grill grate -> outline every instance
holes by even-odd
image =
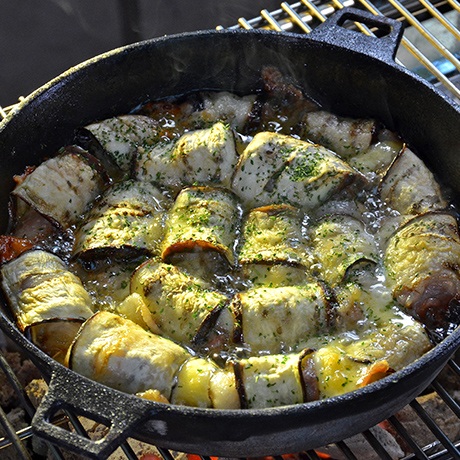
[[[269,29],[285,33],[308,33],[338,9],[351,6],[367,10],[375,14],[381,14],[404,22],[406,27],[401,47],[397,55],[397,62],[407,67],[433,83],[456,101],[460,103],[460,4],[455,0],[437,0],[431,3],[427,0],[408,0],[401,4],[398,0],[376,0],[373,4],[366,0],[332,0],[329,4],[319,0],[303,0],[292,4],[283,2],[278,10],[272,11],[262,10],[260,16],[249,20],[241,17],[232,29]],[[434,397],[439,405],[436,412],[449,419],[449,425],[457,427],[456,440],[445,434],[441,426],[442,422],[417,400],[412,401],[404,410],[381,424],[403,442],[409,455],[395,455],[382,436],[380,427],[374,427],[357,436],[317,450],[297,454],[300,460],[327,458],[341,458],[346,459],[373,458],[390,459],[394,458],[442,460],[460,457],[460,366],[452,359],[441,374],[425,392]],[[49,443],[43,448],[44,442],[34,439],[30,425],[17,431],[0,405],[0,425],[4,433],[0,441],[0,457],[27,460],[43,459],[46,455],[57,460],[83,458],[74,455],[68,458],[67,453]],[[35,410],[23,386],[4,355],[0,353],[0,377],[4,376],[13,389],[29,420],[33,417]],[[67,412],[56,417],[55,424],[70,424],[79,435],[88,437],[87,431],[74,414]],[[143,458],[138,452],[138,445],[133,446],[129,439],[115,453],[116,458],[132,460]],[[428,439],[426,435],[431,434],[432,441],[422,442],[401,413],[405,411],[412,412],[412,422],[416,420],[423,439]],[[155,447],[154,455],[165,460],[173,460],[179,454]],[[17,106],[0,107],[0,120]],[[353,26],[367,34],[375,33],[360,23]],[[449,374],[449,388],[458,388],[458,391],[446,389],[444,374]],[[276,456],[272,460],[286,460],[285,456]],[[209,457],[197,457],[203,460],[209,460]],[[155,457],[143,457],[148,460]]]

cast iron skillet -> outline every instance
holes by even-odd
[[[460,108],[423,80],[394,63],[394,59],[402,31],[399,23],[356,10],[342,10],[308,36],[262,31],[208,31],[162,38],[122,48],[95,58],[72,69],[33,93],[0,126],[0,153],[2,157],[0,211],[6,222],[8,195],[13,186],[12,176],[23,171],[25,166],[40,163],[45,156],[52,155],[62,146],[72,142],[74,130],[93,121],[128,112],[134,107],[148,100],[200,89],[228,90],[243,94],[261,89],[260,70],[265,64],[275,66],[291,77],[326,108],[343,115],[379,118],[390,129],[400,133],[445,183],[451,187],[455,198],[460,190]],[[32,423],[35,433],[55,443],[94,458],[105,458],[129,436],[163,447],[210,456],[249,457],[291,453],[320,446],[363,431],[393,414],[421,392],[434,379],[460,343],[460,328],[431,351],[407,368],[357,391],[325,401],[263,410],[224,411],[172,406],[147,401],[111,389],[91,381],[61,366],[28,342],[17,329],[4,307],[0,317],[0,326],[30,357],[50,383],[49,390]],[[110,426],[109,434],[102,441],[94,442],[53,425],[49,420],[61,407]],[[345,20],[357,20],[389,33],[383,38],[369,37],[341,27]]]

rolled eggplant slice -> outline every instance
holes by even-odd
[[[208,334],[216,323],[221,312],[228,300],[223,294],[208,288],[208,285],[199,279],[189,275],[175,266],[151,261],[147,261],[134,272],[131,282],[131,293],[139,294],[143,299],[162,335],[184,344],[191,345],[201,345]]]
[[[302,121],[302,128],[301,138],[322,145],[335,152],[343,158],[347,159],[369,149],[378,129],[377,122],[372,119],[354,119],[346,117],[341,117],[326,111],[315,111],[306,113]]]
[[[255,100],[257,96],[255,95],[239,96],[235,94],[223,91],[217,92],[206,92],[202,94],[202,109],[194,112],[187,118],[186,123],[191,129],[206,128],[220,121],[228,125],[239,132],[243,132],[251,117]]]
[[[160,392],[166,399],[170,400],[175,375],[183,363],[192,357],[185,348],[167,339],[147,331],[133,322],[111,313],[103,311],[97,313],[85,322],[68,352],[66,361],[69,368],[91,379],[118,390],[132,394],[153,390]]]
[[[332,342],[328,345],[320,348],[313,354],[314,369],[317,376],[320,399],[328,398],[358,389],[403,368],[417,359],[430,349],[432,345],[422,325],[407,318],[399,322],[388,323],[359,340],[350,343],[344,342]]]
[[[151,181],[174,191],[178,191],[184,186],[196,184],[201,185],[217,185],[226,187],[230,184],[230,179],[238,159],[233,132],[230,127],[219,121],[210,128],[185,133],[175,142],[157,145],[152,148],[139,153],[135,166],[135,176],[139,180]]]
[[[92,299],[81,283],[78,277],[69,271],[66,265],[59,257],[45,251],[31,249],[4,264],[1,269],[3,290],[20,329],[31,334],[32,339],[37,346],[50,353],[58,360],[62,360],[81,323],[93,314]],[[62,328],[62,333],[56,334],[56,329]]]
[[[309,267],[313,262],[302,227],[303,216],[298,209],[288,205],[277,205],[258,208],[251,210],[246,217],[243,224],[241,248],[239,252],[239,264],[286,264],[297,266]]]
[[[314,209],[335,193],[347,186],[359,178],[365,183],[363,176],[326,148],[287,136],[274,133],[264,132],[256,135],[240,157],[232,182],[232,188],[240,197],[247,209],[267,205],[288,203],[306,211]]]
[[[460,240],[456,218],[448,213],[427,213],[422,215],[415,217],[400,228],[390,239],[386,248],[384,262],[387,275],[387,283],[394,296],[407,310],[413,316],[430,328],[446,328],[450,320],[454,320],[460,312],[459,304],[460,300]]]
[[[234,363],[234,368],[241,408],[246,409],[255,409],[297,404],[308,401],[307,394],[313,395],[316,393],[315,389],[316,381],[308,378],[308,385],[313,387],[307,392],[306,385],[302,373],[302,363],[311,351],[304,351],[293,354],[275,354],[264,356],[255,356]]]
[[[316,283],[310,283],[302,286],[266,287],[255,288],[243,293],[235,294],[231,306],[235,319],[234,340],[240,341],[249,347],[252,353],[260,353],[265,352],[274,353],[289,352],[306,345],[318,334],[324,333],[335,324],[334,304],[332,303],[328,293],[323,285]]]
[[[160,243],[164,235],[164,224],[166,213],[172,203],[155,187],[148,183],[128,180],[116,184],[110,188],[92,209],[82,226],[76,231],[73,255],[86,259],[112,257],[116,259],[136,258],[141,254],[158,255]]]
[[[447,204],[439,185],[431,172],[420,158],[413,153],[409,148],[405,147],[392,164],[383,178],[380,185],[380,197],[383,200],[402,215],[409,215],[422,214],[426,212],[441,210],[445,208]]]
[[[107,187],[106,176],[99,170],[95,159],[82,149],[72,146],[66,148],[58,155],[43,162],[29,174],[25,178],[11,193],[13,204],[19,217],[30,207],[35,210],[61,229],[67,229],[78,221],[91,203]]]
[[[234,245],[241,219],[241,212],[237,197],[230,191],[226,189],[207,187],[188,187],[180,192],[176,199],[174,204],[169,213],[166,224],[166,234],[161,247],[161,257],[166,262],[176,253],[190,252],[204,250],[218,252],[228,264],[234,265],[236,261]]]
[[[114,163],[122,172],[129,172],[132,166],[133,160],[139,148],[144,149],[155,144],[161,140],[159,125],[157,121],[147,116],[141,115],[124,115],[117,117],[109,118],[86,126],[85,129],[95,137],[84,146],[93,150],[95,153],[102,150],[102,155],[107,155],[110,162]],[[94,145],[95,140],[99,145]]]
[[[333,215],[331,216],[326,216],[317,223],[312,230],[312,240],[314,248],[314,253],[319,263],[319,272],[321,279],[332,285],[336,285],[343,280],[348,269],[354,264],[363,259],[377,263],[379,260],[378,249],[373,237],[367,232],[363,223],[359,220],[353,217],[346,215]]]

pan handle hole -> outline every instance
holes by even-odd
[[[371,24],[366,22],[356,21],[350,19],[344,18],[338,25],[347,29],[354,30],[354,31],[363,33],[367,35],[373,35],[379,38],[387,37],[392,31],[392,27],[387,24],[379,24],[377,25],[374,23]]]

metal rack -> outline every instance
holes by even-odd
[[[395,0],[377,0],[373,3],[367,0],[335,0],[325,3],[321,0],[303,0],[292,4],[283,2],[277,11],[262,10],[260,16],[250,19],[240,18],[232,29],[242,28],[247,29],[257,28],[270,29],[284,33],[308,33],[338,9],[351,6],[367,10],[375,14],[380,14],[405,22],[406,29],[397,58],[397,62],[411,69],[436,85],[456,101],[460,103],[460,4],[455,0],[436,0],[431,3],[427,0],[409,0],[402,2]],[[415,399],[408,407],[427,432],[431,433],[435,440],[427,445],[420,445],[403,421],[396,415],[391,417],[385,422],[405,444],[411,453],[405,459],[422,459],[441,460],[453,458],[460,459],[460,439],[449,439],[441,429],[436,419]],[[30,426],[17,432],[0,406],[0,424],[5,434],[0,440],[0,458],[4,458],[5,448],[14,449],[15,458],[32,460],[45,458],[32,450],[30,442],[33,437]],[[370,458],[361,456],[354,449],[353,440],[343,440],[331,446],[299,454],[301,460],[324,458],[325,453],[347,459]],[[35,410],[26,392],[4,356],[0,353],[0,370],[10,383],[29,419],[33,417]],[[434,393],[452,416],[453,424],[458,424],[460,433],[460,406],[454,397],[460,397],[460,391],[455,395],[447,390],[439,377],[427,391]],[[371,428],[360,435],[373,457],[384,459],[395,458],[383,443],[375,430]],[[57,418],[56,423],[72,425],[74,430],[83,436],[89,436],[78,419],[72,414],[66,413]],[[443,372],[448,372],[460,390],[460,366],[452,359]],[[130,460],[135,460],[139,458],[129,440],[121,446],[119,455]],[[47,445],[52,459],[65,459],[67,454],[55,446]],[[158,448],[154,454],[166,460],[172,460],[177,454]],[[5,118],[15,106],[0,108],[0,119]],[[375,32],[360,23],[354,26],[367,35]],[[282,456],[275,459],[282,460]]]

